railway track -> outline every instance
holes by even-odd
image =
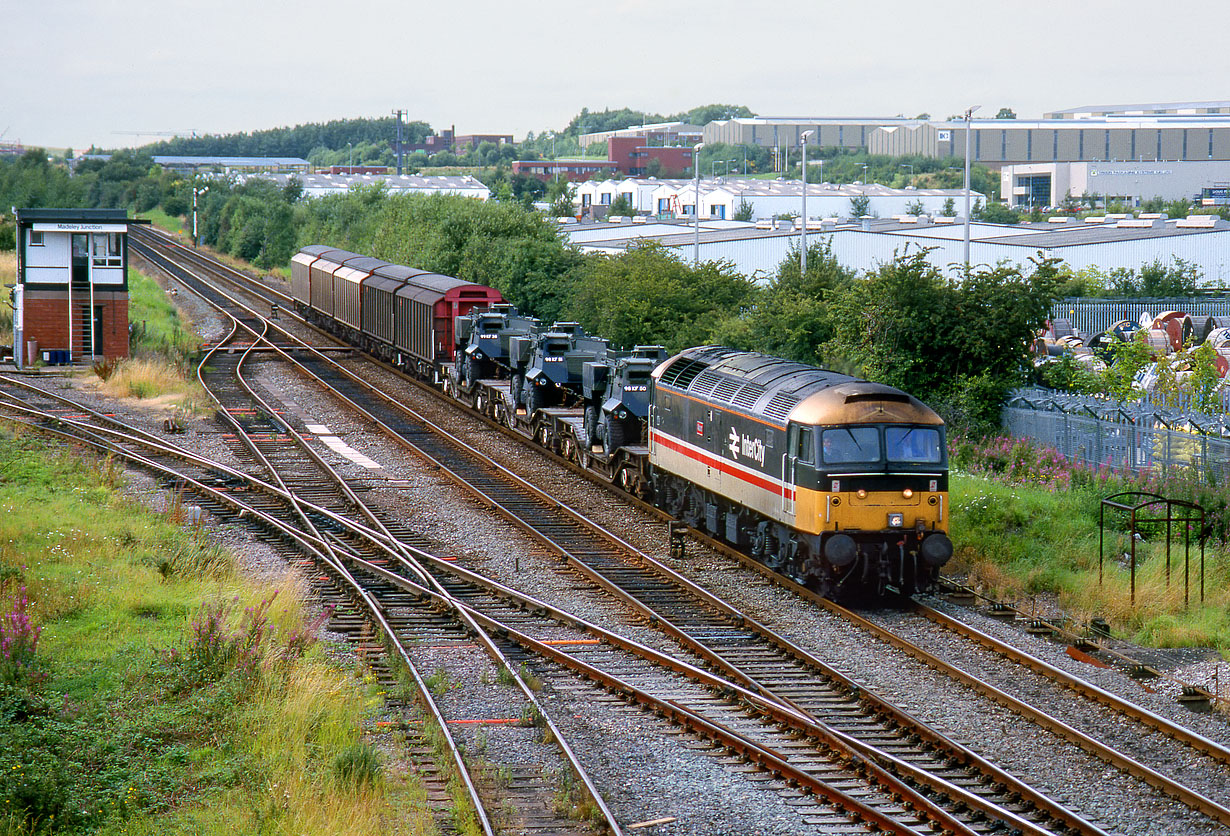
[[[1099,830],[967,751],[872,697],[771,631],[666,570],[661,565],[544,496],[490,461],[388,399],[381,401],[370,388],[321,355],[308,354],[295,360],[320,382],[342,393],[353,405],[504,514],[545,545],[557,551],[592,582],[624,601],[652,624],[665,631],[702,662],[763,699],[805,718],[805,730],[828,738],[828,746],[844,745],[849,753],[874,758],[898,773],[898,779],[919,783],[957,809],[974,810],[971,820],[985,819],[993,827],[1006,820],[1031,832],[1046,832],[1047,826],[1094,833]],[[983,774],[966,789],[944,776],[973,768]],[[1036,825],[1013,811],[1024,798]],[[906,746],[903,741],[920,736],[928,741],[925,746]],[[919,801],[899,788],[898,794]],[[876,740],[880,749],[865,741]]]
[[[769,713],[780,717],[776,735],[785,747],[795,747],[789,761],[750,736],[764,737],[762,718],[750,716],[742,702],[758,697],[699,670],[683,671],[679,662],[586,623],[572,615],[460,571],[422,554],[436,570],[452,574],[447,584],[471,606],[483,627],[503,637],[504,646],[524,659],[588,679],[588,685],[571,684],[569,690],[588,688],[592,699],[599,699],[599,688],[656,711],[827,802],[806,804],[804,820],[824,833],[867,825],[875,832],[902,833],[929,832],[933,824],[948,833],[988,832],[985,828],[970,829],[942,816],[929,815],[917,795],[890,782],[877,799],[865,790],[856,797],[833,787],[865,783],[867,772],[877,772],[858,758],[800,744],[799,733],[809,731],[799,718],[774,706]],[[446,600],[399,574],[349,555],[350,571],[366,594],[379,602],[393,630],[413,628],[414,635],[434,642],[473,643],[472,634],[463,630],[444,612]],[[280,495],[290,504],[292,498],[266,486],[264,503],[238,502],[235,498],[238,486],[258,487],[256,481],[198,459],[194,462],[205,471],[199,478],[161,467],[164,477],[199,491],[212,511],[236,508],[285,535],[292,530],[286,523],[274,523],[268,500]],[[81,418],[70,419],[43,413],[63,436],[74,426],[78,442],[103,431],[84,427]],[[165,446],[112,430],[104,434],[168,454]],[[339,548],[327,546],[330,538],[311,536],[306,542],[337,555]],[[411,614],[406,612],[425,599],[437,604],[435,609]],[[326,509],[304,504],[303,510],[326,519]],[[226,494],[206,487],[206,482],[226,481]],[[799,767],[799,749],[811,748],[806,767]],[[527,798],[513,794],[518,810],[528,809]],[[655,696],[650,690],[669,690],[670,700]],[[78,405],[68,407],[82,418],[89,413]],[[726,694],[723,706],[716,706],[715,694]],[[549,637],[541,639],[530,638],[527,629]],[[129,451],[123,454],[149,466]],[[548,832],[568,832],[555,825]],[[363,629],[353,620],[351,631]]]
[[[686,633],[693,638],[707,630],[714,636],[738,636],[725,624],[680,616],[677,602],[661,602],[663,592],[656,579],[643,577],[631,580],[627,567],[617,562],[603,565],[597,552],[578,539],[570,522],[547,513],[538,524],[523,519],[526,515],[534,517],[539,511],[529,510],[519,496],[503,494],[499,486],[486,485],[483,495],[485,500],[514,517],[520,518],[520,525],[541,541],[565,555],[593,581],[612,591],[626,581],[626,587],[641,587],[643,595],[632,594],[630,603],[647,619],[663,627],[682,642]],[[1042,716],[1044,712],[1032,711],[1022,705],[1019,712],[1081,746],[1085,749],[1224,824],[1228,823],[1226,809],[1219,803],[1127,755],[1090,739],[1088,735],[1066,729]],[[745,675],[747,671],[759,672],[767,669],[765,660],[740,655],[725,648],[707,647],[702,640],[692,647],[692,652],[709,666],[762,696],[773,693],[773,687],[765,688],[765,679],[780,690],[790,687],[787,681],[773,681],[773,672],[759,678]],[[1137,716],[1135,721],[1147,724],[1199,751],[1212,760],[1224,762],[1224,755],[1212,750],[1177,725],[1169,729],[1154,726],[1151,718]],[[1131,716],[1143,713],[1131,704],[1116,698],[1108,700],[1103,696],[1092,696],[1117,711]],[[459,467],[454,473],[460,481],[482,482],[481,474]],[[349,396],[357,402],[370,402],[370,392],[366,393],[357,381]],[[879,637],[905,650],[907,642],[886,632],[871,631]],[[312,357],[307,364],[320,374],[329,364],[319,357]],[[407,428],[409,432],[402,436],[410,441],[427,437],[419,429]],[[1003,692],[992,698],[1006,705],[1014,705],[1012,696]],[[1080,681],[1072,679],[1063,687],[1082,688]],[[974,677],[953,677],[972,686]],[[1016,664],[1037,667],[1017,656]],[[920,658],[922,652],[908,651]],[[548,505],[555,501],[546,496]],[[985,639],[974,639],[985,644]]]

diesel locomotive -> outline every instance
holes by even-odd
[[[929,588],[954,551],[947,535],[947,462],[943,421],[930,408],[898,389],[760,354],[717,347],[687,349],[654,369],[649,426],[650,468],[655,502],[673,516],[743,549],[770,567],[808,585],[825,596],[845,598],[892,589],[909,594]]]
[[[954,550],[946,532],[948,475],[943,421],[930,408],[900,390],[766,355],[712,346],[688,349],[670,358],[656,345],[619,352],[573,323],[546,325],[517,313],[493,288],[316,245],[302,249],[292,261],[292,291],[298,310],[308,319],[374,355],[440,387],[454,399],[667,511],[670,515],[733,545],[774,569],[832,598],[876,598],[890,591],[912,594],[930,588]]]

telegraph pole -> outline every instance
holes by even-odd
[[[402,109],[398,109],[393,112],[397,119],[396,128],[396,147],[397,175],[401,176],[403,172],[403,137],[402,130],[403,126],[402,117],[404,112]]]

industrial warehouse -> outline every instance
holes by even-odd
[[[1118,268],[1135,269],[1158,260],[1167,265],[1176,257],[1197,266],[1208,286],[1230,285],[1230,222],[1205,215],[1179,219],[1102,216],[1082,220],[1064,217],[1045,222],[1008,225],[975,222],[970,225],[970,261],[974,264],[994,265],[1004,263],[1026,267],[1038,256],[1060,258],[1074,271],[1091,266],[1107,271]],[[809,223],[809,241],[826,240],[840,264],[859,269],[871,269],[910,251],[925,251],[927,260],[942,270],[963,263],[964,225],[949,219],[903,215],[896,218],[868,218],[852,221],[830,218]],[[784,229],[750,222],[707,220],[701,218],[698,250],[700,261],[727,261],[744,274],[766,280],[783,260],[798,250],[800,239],[799,223],[786,223]],[[650,239],[676,251],[680,258],[691,260],[698,249],[692,224],[655,222],[642,225],[608,224],[565,226],[570,240],[584,251],[617,253]]]

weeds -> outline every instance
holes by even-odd
[[[433,673],[423,678],[424,684],[429,691],[435,696],[440,697],[446,693],[452,688],[459,687],[460,683],[452,683],[449,679],[448,672],[443,668],[439,668]]]
[[[342,787],[349,790],[360,790],[377,786],[382,770],[379,754],[368,742],[359,740],[339,752],[334,759],[332,768],[334,780]]]
[[[566,769],[553,776],[557,787],[553,800],[554,812],[575,821],[601,822],[603,818],[601,811],[584,789],[582,784],[570,769]]]
[[[41,628],[33,623],[28,612],[29,601],[25,585],[18,587],[16,577],[7,577],[0,581],[0,683],[17,687],[26,686],[42,678],[37,669],[35,655]]]
[[[519,672],[520,677],[527,687],[534,692],[539,692],[542,688],[542,681],[530,670],[525,662],[522,662]]]
[[[200,388],[199,383],[181,367],[171,362],[155,358],[129,359],[119,361],[102,385],[103,391],[114,397],[144,400],[163,399],[187,411],[198,413],[208,408],[208,399]]]

